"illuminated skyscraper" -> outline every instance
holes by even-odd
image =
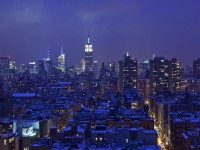
[[[90,38],[88,35],[88,40],[85,46],[85,70],[86,72],[91,71],[93,71],[94,64],[93,57],[93,48],[91,43],[90,42]]]
[[[150,60],[150,94],[165,93],[169,91],[175,92],[173,91],[180,91],[180,61],[179,61],[175,58],[174,57],[171,61],[166,59],[163,57],[156,57],[152,60]]]
[[[175,58],[172,58],[170,65],[170,75],[169,73],[170,77],[170,91],[179,91],[181,90],[180,83],[180,78],[181,66],[180,61]]]
[[[83,58],[80,63],[81,69],[83,73],[85,70],[85,60]]]
[[[165,57],[154,57],[154,59],[152,60],[150,60],[150,92],[151,94],[155,94],[161,92],[165,92],[169,91],[169,61],[164,58]]]
[[[63,52],[63,46],[61,49],[61,54],[58,58],[58,69],[62,70],[62,72],[65,72],[65,54]]]
[[[119,89],[121,93],[122,93],[127,90],[131,90],[132,89],[137,88],[137,60],[132,58],[128,54],[127,52],[127,55],[124,55],[124,59],[119,62]]]

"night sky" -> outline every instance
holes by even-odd
[[[47,56],[48,48],[50,51],[50,55],[55,61],[60,51],[61,44],[66,54],[68,64],[77,64],[84,56],[84,46],[87,40],[88,33],[90,34],[91,40],[94,47],[94,54],[95,60],[104,61],[118,60],[122,59],[124,53],[129,52],[131,56],[135,57],[140,61],[147,59],[151,59],[153,54],[157,56],[164,56],[168,58],[176,57],[182,61],[184,65],[188,64],[191,65],[193,60],[200,56],[200,0],[0,0],[0,56],[10,56],[18,63],[25,63],[38,60]]]

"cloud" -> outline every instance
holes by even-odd
[[[174,1],[162,1],[158,0],[148,1],[118,0],[58,0],[11,0],[7,1],[0,1],[0,50],[3,55],[12,54],[19,63],[35,59],[39,59],[45,56],[48,48],[53,51],[51,53],[55,60],[60,51],[60,45],[64,45],[68,58],[69,64],[77,63],[84,55],[84,46],[88,33],[90,33],[94,47],[95,55],[96,59],[101,61],[115,59],[117,60],[121,58],[125,51],[133,52],[134,56],[142,60],[152,56],[153,53],[173,57],[177,57],[180,52],[186,63],[186,55],[190,55],[190,59],[196,57],[194,54],[200,46],[198,40],[200,21],[200,9],[198,8],[200,1],[195,0],[191,2],[190,0]],[[27,54],[26,57],[22,57],[21,54]],[[187,54],[182,54],[183,49]],[[186,49],[191,49],[189,53]],[[115,55],[112,55],[114,51]]]

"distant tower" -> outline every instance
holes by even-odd
[[[9,69],[11,69],[11,61],[10,57],[0,57],[0,77],[5,78],[9,76]]]
[[[83,72],[85,71],[85,60],[83,58],[80,63],[82,73]]]
[[[38,60],[37,64],[38,70],[38,74],[40,78],[45,79],[46,77],[45,64],[45,60],[44,59],[42,60]]]
[[[198,59],[193,61],[193,73],[194,77],[200,79],[200,58],[198,58]]]
[[[93,57],[93,48],[91,43],[90,42],[90,38],[88,34],[88,40],[85,46],[85,71],[93,71],[94,64]]]
[[[63,52],[63,45],[61,48],[61,54],[62,55],[58,56],[58,69],[62,70],[62,72],[65,72],[65,54]]]
[[[98,72],[99,74],[98,67],[98,62],[96,61],[94,61],[94,68],[93,66],[94,70],[93,68],[94,75],[94,79],[98,79],[99,75]]]
[[[47,73],[47,75],[51,75],[53,72],[53,63],[50,57],[50,52],[48,49],[48,55],[46,60],[45,58],[45,70]]]

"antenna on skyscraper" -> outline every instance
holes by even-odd
[[[61,47],[61,56],[63,53],[63,44]]]
[[[88,43],[90,43],[90,37],[88,33]]]
[[[48,53],[47,60],[50,60],[50,50],[48,48]]]
[[[126,56],[129,56],[129,53],[127,51]]]
[[[155,53],[154,55],[153,53],[153,60],[156,56]]]

